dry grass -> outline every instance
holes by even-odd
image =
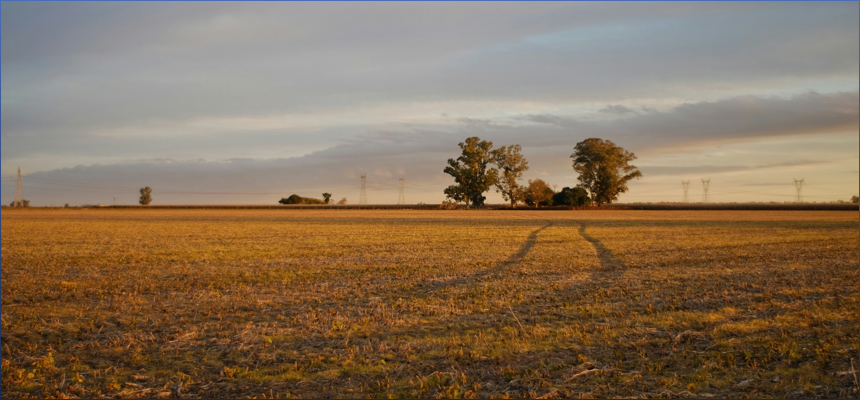
[[[857,397],[858,339],[858,214],[854,212],[656,211],[395,211],[181,210],[3,210],[2,223],[2,397],[448,397]]]

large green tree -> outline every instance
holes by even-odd
[[[610,141],[596,138],[589,138],[577,144],[571,157],[573,161],[573,168],[579,175],[578,179],[581,183],[590,193],[592,202],[598,205],[610,203],[617,200],[619,194],[628,191],[627,182],[635,178],[639,179],[642,175],[637,167],[628,163],[636,159],[634,153],[627,151]]]
[[[512,208],[516,208],[517,202],[524,200],[524,191],[521,185],[517,181],[521,179],[524,171],[528,170],[528,163],[522,155],[520,145],[513,145],[509,146],[504,146],[492,152],[493,161],[499,169],[498,179],[496,184],[497,192],[501,193],[503,198],[510,203]]]
[[[483,193],[489,190],[492,185],[496,184],[497,178],[497,170],[488,166],[493,162],[492,151],[493,142],[483,141],[476,137],[471,137],[458,144],[463,153],[456,159],[449,159],[444,172],[454,177],[456,184],[450,186],[444,190],[445,195],[452,200],[459,202],[465,202],[467,207],[472,206],[478,207],[483,205],[486,198]]]

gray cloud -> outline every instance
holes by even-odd
[[[317,3],[174,3],[3,3],[2,56],[2,136],[25,135],[41,144],[42,151],[75,151],[68,143],[86,139],[97,131],[110,130],[122,136],[125,128],[224,116],[247,117],[331,110],[396,102],[441,101],[531,100],[544,102],[585,101],[624,97],[653,98],[745,89],[770,90],[815,79],[842,79],[855,87],[858,54],[857,3],[690,4],[634,3],[585,4],[575,3],[434,3]],[[22,157],[35,152],[15,143],[3,143],[3,157]],[[112,140],[86,149],[112,154]]]
[[[569,117],[549,115],[533,115],[520,118],[530,121],[548,125],[586,137],[616,138],[640,148],[660,148],[729,140],[744,140],[763,137],[821,133],[856,131],[858,126],[858,92],[823,94],[809,92],[789,97],[770,97],[746,96],[711,102],[687,103],[665,112],[657,112],[609,121],[578,121]]]
[[[712,173],[716,174],[719,173],[743,171],[750,171],[791,166],[809,166],[823,164],[827,162],[822,160],[800,160],[796,161],[746,166],[738,165],[707,165],[685,166],[641,166],[639,169],[648,176],[673,175],[683,176],[688,175],[698,175]],[[767,186],[771,184],[757,184],[745,184],[743,185],[762,186]]]
[[[635,111],[625,106],[621,105],[608,105],[599,111],[603,113],[616,114],[621,115],[631,113],[635,113]]]

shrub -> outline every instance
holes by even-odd
[[[589,205],[591,202],[588,192],[583,188],[578,186],[574,188],[565,187],[553,196],[553,204],[557,206],[573,206],[580,207]]]
[[[446,210],[453,210],[457,208],[458,204],[458,203],[450,199],[447,199],[441,203],[439,207],[439,209]]]
[[[283,198],[278,202],[281,204],[327,204],[321,200],[313,198],[308,198],[302,197],[296,194],[293,194],[287,198]]]

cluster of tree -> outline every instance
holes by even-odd
[[[294,194],[286,198],[282,198],[279,202],[281,204],[327,204],[327,202],[319,199],[314,198],[302,197],[296,194]]]
[[[544,181],[539,178],[534,180],[529,180],[524,192],[524,201],[527,205],[539,207],[546,206],[575,206],[580,207],[589,205],[592,203],[587,190],[580,186],[572,188],[568,187],[564,187],[561,191],[557,192]]]
[[[30,207],[30,201],[25,199],[21,201],[13,201],[11,204],[10,202],[10,207]]]
[[[315,198],[302,197],[296,194],[292,195],[287,198],[283,198],[278,202],[281,204],[331,204],[333,200],[332,199],[332,194],[328,193],[322,193],[323,201]],[[347,204],[347,199],[344,197],[335,204],[342,205]]]
[[[617,200],[618,195],[627,191],[627,181],[643,176],[639,170],[628,162],[636,159],[635,155],[609,141],[593,138],[582,141],[574,147],[573,160],[573,169],[579,173],[579,185],[573,188],[566,187],[557,193],[542,180],[530,180],[527,187],[520,184],[523,172],[528,170],[528,163],[520,152],[522,146],[514,145],[493,149],[493,143],[476,137],[471,137],[458,144],[463,153],[456,159],[449,159],[444,172],[454,177],[455,184],[443,190],[448,199],[475,207],[482,206],[486,198],[483,194],[495,186],[498,193],[515,208],[520,201],[533,206],[556,205],[583,206],[590,204],[607,204]]]

